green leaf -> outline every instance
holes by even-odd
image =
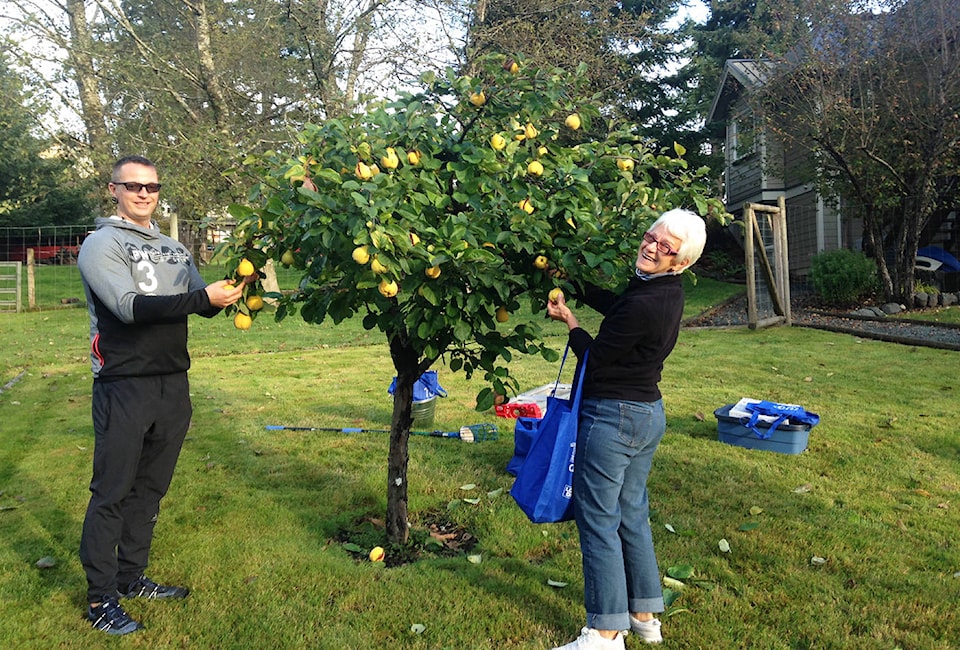
[[[683,580],[688,579],[693,576],[694,572],[693,566],[688,564],[682,564],[669,567],[666,572],[668,576],[678,580]]]
[[[738,527],[738,531],[744,531],[744,532],[756,529],[760,524],[757,522],[745,522]]]
[[[476,411],[484,411],[488,410],[494,406],[495,399],[495,395],[492,389],[488,387],[486,387],[479,392],[476,399],[477,402]]]
[[[664,607],[669,607],[680,597],[680,593],[664,587],[663,592]]]
[[[327,168],[323,168],[316,172],[314,176],[325,181],[340,185],[343,181],[339,173],[335,170]]]

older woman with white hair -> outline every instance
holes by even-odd
[[[659,384],[663,363],[677,342],[684,301],[681,273],[699,259],[707,237],[704,220],[688,210],[676,209],[664,213],[643,235],[635,263],[635,275],[621,294],[588,286],[573,296],[604,315],[596,337],[583,330],[562,296],[546,305],[549,316],[569,327],[569,345],[581,360],[589,349],[575,456],[573,498],[583,560],[586,625],[577,639],[555,650],[624,649],[624,632],[630,629],[646,643],[662,643],[660,622],[654,615],[664,610],[663,594],[650,526],[647,482],[653,456],[667,427]]]

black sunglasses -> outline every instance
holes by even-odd
[[[143,189],[146,189],[148,193],[158,193],[162,186],[160,183],[146,183],[146,184],[135,182],[130,182],[110,181],[114,185],[121,185],[128,191],[138,193]]]

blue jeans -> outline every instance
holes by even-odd
[[[660,578],[648,516],[649,508],[646,484],[654,453],[664,433],[666,424],[662,400],[649,403],[590,398],[582,401],[575,460],[573,499],[583,561],[584,593],[587,627],[604,630],[629,630],[629,612],[663,612],[664,606]]]

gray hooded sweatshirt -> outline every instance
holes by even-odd
[[[221,311],[211,305],[205,291],[206,283],[201,277],[190,253],[181,243],[160,233],[155,223],[148,229],[113,217],[96,219],[96,231],[85,238],[79,252],[78,263],[86,295],[90,320],[92,372],[95,378],[102,379],[169,374],[186,371],[190,365],[187,343],[187,316],[193,312],[209,318]]]

